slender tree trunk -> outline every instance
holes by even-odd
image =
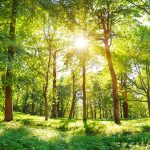
[[[149,92],[148,90],[147,95],[148,106],[149,118],[150,116],[150,90]]]
[[[35,115],[35,106],[34,101],[32,101],[31,110],[31,115]]]
[[[47,89],[45,84],[44,89],[43,95],[44,99],[44,107],[45,105],[44,111],[45,121],[48,120],[48,107],[47,94]]]
[[[8,121],[9,121],[13,120],[13,112],[12,95],[12,73],[11,66],[13,62],[12,63],[14,56],[14,50],[15,34],[16,23],[17,7],[17,0],[13,0],[12,3],[12,9],[10,25],[10,29],[9,33],[10,43],[11,43],[9,47],[8,48],[8,63],[9,63],[7,67],[6,76],[6,83],[5,87],[4,91],[5,89],[4,95],[5,93],[5,119],[3,120]]]
[[[108,33],[104,33],[105,35],[104,34],[105,39],[104,41],[106,54],[109,68],[110,73],[112,81],[113,91],[113,95],[114,111],[114,119],[115,123],[119,124],[120,123],[119,114],[119,107],[118,92],[117,81],[115,71],[113,66],[111,54],[109,48],[108,41],[107,36],[108,38]]]
[[[105,117],[105,111],[103,107],[102,110],[103,120]]]
[[[16,111],[19,111],[19,105],[18,107],[19,98],[20,94],[19,96],[19,91],[17,91],[17,96],[16,94],[17,98],[16,96],[16,101],[13,108],[15,112]]]
[[[58,99],[57,104],[57,116],[60,117],[61,117],[60,114],[60,101]]]
[[[102,110],[100,100],[99,98],[99,104],[98,102],[99,110],[99,118],[102,119]]]
[[[94,118],[95,120],[97,116],[96,109],[96,101],[94,99]]]
[[[56,51],[54,52],[53,61],[53,94],[52,107],[51,114],[51,118],[56,118]]]
[[[126,81],[123,77],[122,75],[121,80],[121,88],[122,92],[121,92],[124,99],[123,104],[123,114],[124,118],[128,118],[128,108],[127,95],[127,90]]]
[[[40,115],[41,117],[44,113],[43,112],[43,99],[40,103]]]
[[[59,113],[59,117],[63,117],[64,115],[64,99],[60,99],[59,102],[59,109],[60,107]]]
[[[146,64],[146,68],[147,80],[147,96],[148,106],[149,118],[150,116],[150,68],[149,63],[147,66]]]
[[[64,100],[62,99],[60,100],[58,100],[57,105],[57,111],[58,117],[59,117],[63,118],[64,116],[65,111],[64,108]]]
[[[105,18],[106,16],[101,15],[97,17],[100,19],[103,30],[103,34],[104,38],[103,40],[105,48],[105,51],[108,63],[110,73],[112,81],[113,91],[113,99],[114,107],[113,105],[114,109],[114,121],[117,125],[118,124],[120,123],[119,112],[119,106],[118,93],[117,80],[115,71],[113,66],[111,53],[110,52],[111,40],[110,36],[111,32],[111,24],[112,18],[111,18],[109,10],[110,10],[110,6],[111,5],[107,4],[107,12],[106,10],[107,15],[107,19]],[[110,43],[109,41],[110,39]]]
[[[83,82],[82,86],[83,98],[83,120],[87,120],[87,113],[86,110],[87,112],[86,107],[87,107],[86,104],[86,74],[85,61],[85,53],[83,49],[83,53],[82,64],[82,74]]]
[[[105,116],[106,114],[106,119],[108,119],[108,109],[106,107],[105,113],[106,111]]]
[[[69,108],[68,109],[69,105],[69,100],[68,100],[64,108],[63,115],[64,118],[66,112]]]
[[[123,118],[122,109],[122,100],[119,101],[120,105],[120,118]]]
[[[124,101],[123,104],[123,114],[124,118],[128,118],[128,105],[127,101]]]
[[[94,118],[93,111],[92,103],[90,103],[90,108],[91,112],[90,110],[91,114],[91,119],[93,119]]]
[[[44,102],[45,106],[44,114],[45,116],[45,121],[48,120],[48,106],[47,93],[48,86],[49,74],[50,65],[51,55],[51,49],[49,52],[48,62],[46,74],[45,81],[45,85],[43,87],[43,94],[44,100],[45,104]]]
[[[71,119],[73,116],[73,114],[75,106],[76,93],[75,86],[75,74],[73,70],[72,75],[72,102],[70,111],[69,115],[69,119]]]
[[[27,89],[25,97],[23,104],[23,108],[22,109],[23,113],[27,113],[27,101],[29,97],[28,86]]]
[[[74,108],[73,114],[73,118],[75,118],[75,114],[76,112]]]
[[[87,100],[87,119],[89,119],[89,100]]]

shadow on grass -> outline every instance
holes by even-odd
[[[28,130],[22,127],[20,127],[16,129],[8,129],[0,135],[0,150],[12,150],[19,149],[17,150],[24,149],[35,149],[39,148],[40,149],[44,148],[43,146],[48,144],[44,141],[41,141],[36,137],[31,134]]]
[[[143,133],[144,132],[150,132],[150,126],[146,125],[144,126],[142,126]]]
[[[52,129],[56,129],[62,131],[66,131],[68,130],[68,126],[70,122],[75,122],[74,120],[62,119],[58,119],[58,122],[54,123],[50,123],[52,122],[52,120],[46,121],[41,121],[35,120],[31,118],[32,119],[28,118],[24,118],[26,119],[17,119],[16,121],[20,122],[22,125],[33,127],[41,127],[43,128],[47,127]]]
[[[85,132],[86,135],[93,135],[94,134],[94,130],[90,127],[88,126],[87,121],[88,120],[83,120],[83,121]]]
[[[8,129],[1,134],[0,135],[0,150],[60,150],[61,148],[65,149],[67,148],[67,144],[66,141],[61,138],[58,137],[58,139],[54,138],[50,138],[45,140],[43,140],[36,136],[32,134],[30,130],[28,128],[20,127],[16,128],[18,129]],[[34,130],[33,128],[32,130]]]
[[[87,122],[84,122],[84,126],[87,130],[88,131],[88,135],[82,135],[70,136],[66,134],[66,136],[65,137],[58,134],[58,136],[43,140],[36,136],[31,133],[31,129],[30,130],[27,128],[23,127],[19,127],[16,129],[8,129],[2,133],[0,135],[0,150],[16,150],[14,149],[21,150],[23,149],[30,150],[78,150],[76,149],[83,150],[111,150],[122,149],[122,147],[126,148],[127,149],[132,149],[133,146],[142,145],[146,145],[150,144],[150,134],[149,132],[145,132],[131,135],[125,135],[119,134],[121,135],[101,136],[94,136],[90,135],[88,130],[89,130]],[[32,128],[33,131],[35,129],[33,128]],[[42,132],[41,130],[41,134],[42,136]]]
[[[99,125],[96,124],[96,122],[92,122],[88,124],[88,121],[87,120],[83,120],[84,130],[85,128],[85,134],[88,135],[93,135],[94,136],[95,135],[104,134],[105,128],[105,126],[101,124]]]
[[[60,125],[57,129],[61,131],[68,131],[68,126],[71,121],[68,119],[64,120],[61,120]]]

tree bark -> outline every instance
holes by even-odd
[[[73,70],[72,75],[72,102],[70,111],[69,115],[69,119],[73,118],[73,114],[75,106],[76,93],[75,84],[75,74]]]
[[[57,104],[57,116],[60,117],[60,101],[58,99]]]
[[[124,118],[128,118],[128,107],[127,96],[127,92],[126,79],[123,78],[123,75],[121,78],[121,91],[123,92],[121,92],[124,99],[123,104],[123,116]]]
[[[12,73],[11,66],[13,62],[14,54],[14,50],[15,34],[16,23],[17,7],[17,0],[13,0],[12,3],[12,10],[11,15],[10,28],[9,35],[10,43],[11,43],[8,48],[8,64],[6,74],[6,83],[4,91],[5,97],[5,119],[3,120],[8,121],[14,120],[13,119],[13,112],[12,95]]]
[[[35,115],[35,107],[34,100],[32,101],[31,110],[31,115]]]
[[[23,113],[27,113],[27,108],[28,110],[27,102],[29,97],[28,86],[27,89],[24,101],[23,102],[23,106],[22,111]]]
[[[48,62],[46,74],[45,81],[45,85],[43,87],[43,94],[44,100],[45,104],[44,102],[45,108],[44,113],[45,117],[45,121],[48,120],[48,106],[47,93],[48,86],[49,74],[50,65],[51,55],[51,49],[49,52]]]
[[[150,90],[149,92],[150,89],[148,89],[147,94],[148,107],[149,118],[150,116]]]
[[[40,111],[39,109],[40,113],[39,111],[40,116],[43,116],[44,112],[43,114],[43,99],[40,103]]]
[[[46,86],[45,84],[43,93],[44,101],[44,107],[45,105],[44,111],[45,121],[49,120],[48,119],[48,107],[47,94],[47,86],[46,88],[47,84]]]
[[[104,35],[105,39],[104,38],[105,50],[106,54],[109,68],[110,73],[112,81],[113,91],[113,95],[114,111],[114,119],[115,123],[119,124],[120,123],[119,114],[119,107],[118,92],[117,81],[115,71],[113,66],[112,59],[109,47],[108,40],[108,35],[107,31],[104,31]]]
[[[53,94],[52,107],[51,114],[51,118],[56,118],[56,52],[55,50],[53,57]]]
[[[123,108],[122,104],[122,100],[119,101],[120,107],[120,118],[123,118],[123,113],[122,106]]]
[[[124,101],[123,104],[123,114],[124,118],[128,118],[128,105],[127,101]]]
[[[85,53],[83,49],[83,53],[82,64],[82,74],[83,82],[82,86],[83,98],[83,120],[87,120],[87,115],[86,110],[87,112],[86,107],[87,107],[86,104],[86,75],[85,62]]]
[[[58,117],[63,117],[64,115],[64,99],[59,99],[59,112]]]
[[[100,98],[99,100],[99,104],[98,102],[99,110],[99,118],[102,119],[102,108]]]
[[[91,117],[92,120],[94,118],[93,111],[92,103],[90,103],[90,107]]]
[[[116,124],[120,124],[119,112],[119,108],[118,91],[116,75],[113,65],[112,61],[112,57],[110,52],[110,48],[112,40],[110,36],[112,32],[111,30],[112,22],[112,16],[110,16],[110,3],[107,3],[106,5],[106,9],[107,9],[105,13],[108,15],[103,14],[97,15],[98,19],[101,21],[101,25],[103,29],[103,37],[104,47],[108,63],[110,73],[112,81],[113,93],[114,113],[114,121]]]
[[[89,119],[89,101],[87,99],[87,119]]]
[[[94,99],[94,118],[95,120],[97,116],[96,109],[96,101]]]
[[[147,80],[147,96],[148,106],[149,118],[150,116],[150,68],[149,63],[147,66],[146,64],[146,68]]]

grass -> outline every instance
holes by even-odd
[[[2,114],[0,114],[0,150],[120,150],[124,150],[128,149],[137,150],[150,150],[150,119],[146,118],[147,119],[127,120],[123,120],[121,125],[115,125],[112,121],[88,120],[86,123],[81,120],[55,119],[49,119],[49,121],[45,122],[43,117],[35,116],[28,115],[20,113],[15,113],[14,116],[15,120],[11,122],[6,123],[2,121],[3,119]]]

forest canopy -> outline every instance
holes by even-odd
[[[86,120],[89,119],[114,119],[115,123],[119,124],[121,118],[139,118],[150,117],[150,23],[150,0],[59,0],[1,0],[0,3],[0,100],[0,111],[4,113],[4,121],[9,121],[13,120],[13,112],[22,112],[28,114],[44,116],[46,121],[49,118],[73,118]]]

